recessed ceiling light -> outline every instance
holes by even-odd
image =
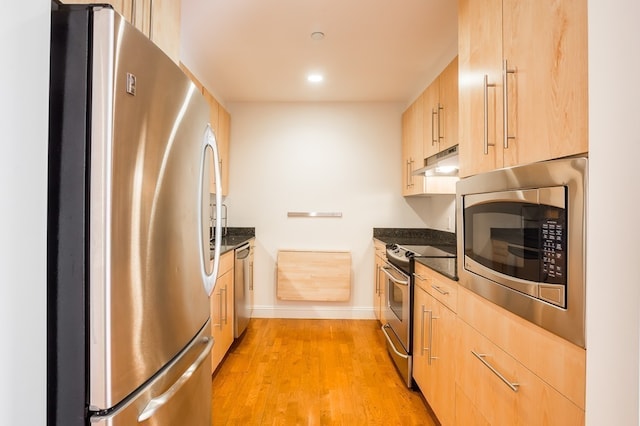
[[[325,36],[324,32],[316,31],[311,33],[311,38],[314,40],[322,40]]]
[[[319,74],[312,74],[308,75],[307,79],[309,82],[316,83],[323,81],[323,76]]]

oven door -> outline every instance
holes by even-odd
[[[386,293],[386,305],[384,311],[384,320],[394,332],[402,345],[405,352],[409,353],[410,331],[409,323],[410,319],[410,280],[408,276],[392,265],[388,263],[382,269],[385,276],[384,282]]]
[[[384,312],[384,324],[381,329],[386,338],[388,351],[398,371],[408,387],[411,388],[412,384],[412,366],[410,350],[410,336],[411,328],[409,324],[410,318],[410,280],[408,276],[401,271],[390,264],[386,263],[382,270],[386,278],[383,283],[386,287],[386,300]]]

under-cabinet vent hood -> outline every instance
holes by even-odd
[[[419,175],[428,177],[441,176],[458,176],[459,161],[458,158],[458,145],[456,145],[424,159],[424,167],[416,170],[411,174],[418,176]]]

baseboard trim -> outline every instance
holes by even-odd
[[[372,307],[335,307],[313,306],[307,306],[303,307],[299,306],[277,306],[261,305],[259,306],[254,306],[252,316],[256,318],[274,318],[307,319],[375,319],[374,313]]]

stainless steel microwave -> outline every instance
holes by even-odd
[[[547,161],[493,171],[463,179],[457,185],[458,272],[461,285],[514,313],[580,346],[585,347],[584,317],[585,313],[585,250],[587,159],[581,157]]]

